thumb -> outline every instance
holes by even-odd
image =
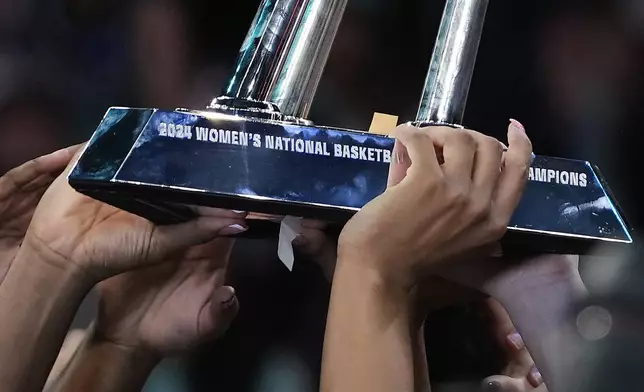
[[[493,376],[487,378],[483,381],[482,390],[484,392],[528,392],[533,390],[534,388],[525,378],[521,379],[518,379],[505,376]]]
[[[391,161],[388,180],[388,188],[398,185],[406,176],[407,172],[411,165],[411,161],[408,155],[407,149],[400,141],[396,140]]]
[[[210,300],[205,306],[203,318],[201,321],[200,332],[203,338],[209,340],[219,338],[227,331],[238,312],[239,308],[239,303],[234,288],[229,286],[224,286],[215,290]]]

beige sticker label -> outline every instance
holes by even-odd
[[[389,135],[398,125],[398,116],[396,116],[375,112],[373,118],[369,131],[371,133],[385,135]]]

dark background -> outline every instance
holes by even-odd
[[[95,0],[0,0],[0,172],[60,147],[88,139],[108,106],[183,107],[201,108],[220,91],[258,6],[259,0],[214,1],[210,0],[103,1]],[[570,0],[528,1],[492,0],[465,119],[466,126],[504,139],[509,117],[523,122],[538,154],[590,160],[601,167],[632,225],[641,227],[643,212],[639,204],[640,162],[644,56],[644,3],[639,0]],[[214,347],[205,347],[190,360],[186,378],[196,391],[306,391],[317,382],[328,286],[314,266],[302,261],[290,275],[275,258],[274,244],[256,243],[239,246],[235,276],[243,310],[227,338]],[[311,114],[315,123],[361,129],[368,128],[374,111],[398,115],[404,120],[414,118],[444,1],[350,0]],[[472,380],[489,375],[495,366],[482,320],[486,318],[475,308],[458,308],[440,314],[429,333],[433,379],[438,380]],[[164,391],[183,366],[169,364],[151,390]]]

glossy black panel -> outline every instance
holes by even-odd
[[[114,177],[125,160],[129,152],[155,110],[142,109],[111,108],[106,114],[99,126],[85,148],[83,154],[73,170],[71,176],[77,179],[89,179],[110,181]]]
[[[103,122],[70,178],[70,182],[80,191],[96,196],[98,192],[109,192],[111,203],[162,223],[176,222],[182,211],[171,207],[177,203],[205,205],[242,210],[344,221],[385,189],[394,140],[388,137],[344,130],[257,121],[209,112],[156,111],[144,121],[146,111],[135,110],[125,115],[121,109],[111,109]],[[541,251],[561,252],[586,248],[596,242],[632,243],[629,231],[597,171],[588,162],[537,156],[530,171],[530,180],[523,199],[510,224],[511,237],[541,244]],[[172,209],[166,221],[161,215],[167,209]],[[108,175],[112,185],[105,186]]]
[[[247,121],[223,116],[207,118],[181,112],[156,112],[152,118],[116,177],[118,181],[147,183],[226,194],[354,209],[360,208],[384,191],[394,141],[387,137],[334,130],[321,130],[317,128]],[[344,158],[338,155],[346,154],[358,159]],[[165,128],[166,136],[159,136]],[[174,127],[174,138],[170,131]]]

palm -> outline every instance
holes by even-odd
[[[119,264],[119,260],[130,260],[134,257],[142,261],[147,260],[147,252],[153,227],[151,223],[77,193],[66,183],[66,179],[61,175],[44,196],[42,201],[34,215],[34,223],[29,233],[29,240],[50,253],[79,265],[85,260],[89,260],[98,265],[108,266],[116,271],[123,269]]]
[[[38,204],[47,189],[58,175],[62,172],[71,159],[78,146],[74,146],[56,153],[30,161],[8,172],[0,178],[0,282],[8,269],[16,254],[23,240]]]
[[[224,332],[236,310],[236,304],[229,300],[231,306],[221,303],[221,294],[233,241],[228,239],[217,239],[208,244],[191,249],[180,262],[170,262],[155,267],[120,275],[105,282],[100,285],[101,302],[98,323],[99,333],[109,340],[124,345],[143,348],[167,355],[179,352],[208,339],[214,338]]]
[[[95,278],[104,279],[125,271],[148,266],[161,261],[175,253],[211,240],[219,235],[225,235],[226,228],[245,225],[244,215],[228,211],[213,209],[199,209],[200,217],[193,221],[179,225],[157,226],[146,220],[92,199],[78,193],[69,186],[64,175],[60,175],[44,195],[34,214],[33,222],[26,236],[26,241],[39,252],[46,255],[49,261],[63,264],[70,263],[93,274]]]

